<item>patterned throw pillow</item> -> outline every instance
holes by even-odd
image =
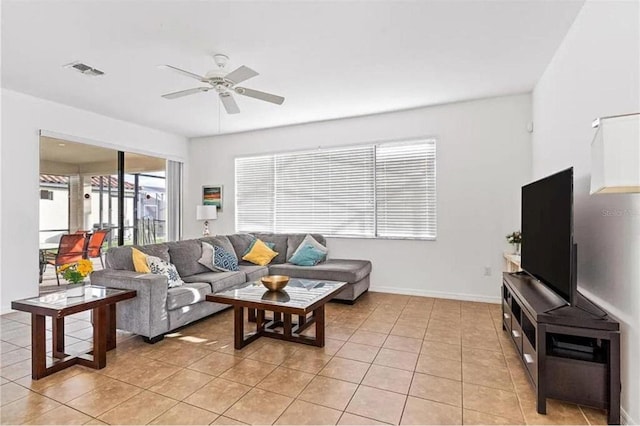
[[[320,262],[325,257],[325,253],[319,250],[310,244],[306,244],[298,250],[294,254],[289,261],[289,263],[299,266],[313,266]]]
[[[238,260],[235,255],[228,252],[220,246],[214,246],[213,264],[216,269],[223,272],[235,271],[239,271]]]
[[[147,263],[151,273],[156,274],[163,275],[167,276],[168,280],[168,287],[171,288],[175,287],[182,286],[184,283],[177,271],[174,265],[161,259],[157,257],[148,255],[147,258]]]
[[[257,239],[248,253],[242,257],[242,259],[261,266],[265,266],[270,263],[272,259],[276,257],[279,253],[272,250],[269,246],[259,239]]]

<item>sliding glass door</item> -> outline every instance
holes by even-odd
[[[56,244],[62,234],[80,231],[90,232],[100,229],[108,229],[109,233],[105,242],[105,247],[136,244],[141,245],[167,241],[168,220],[166,171],[167,161],[162,158],[126,152],[48,137],[40,136],[40,243]]]
[[[133,225],[134,231],[134,244],[144,245],[165,242],[167,238],[167,208],[166,185],[165,171],[161,170],[154,173],[140,173],[132,175],[126,175],[125,179],[128,181],[132,178],[135,192],[134,199]]]

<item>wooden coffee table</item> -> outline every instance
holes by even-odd
[[[205,300],[209,301],[233,305],[234,309],[234,348],[240,349],[262,336],[283,340],[323,347],[325,343],[324,329],[325,323],[324,309],[326,302],[330,300],[346,286],[346,282],[310,280],[292,278],[287,286],[281,291],[269,291],[258,281],[243,284],[226,291],[207,295]],[[255,317],[256,331],[246,336],[244,332],[244,309],[257,310]],[[300,334],[306,329],[315,323],[315,337],[309,337]],[[273,312],[273,318],[268,319],[265,315],[266,311]],[[297,322],[293,322],[292,316],[297,316]]]
[[[84,287],[84,295],[76,297],[68,297],[65,291],[54,292],[38,297],[13,301],[11,305],[12,309],[31,313],[32,355],[32,378],[36,380],[44,377],[75,364],[80,364],[97,370],[106,367],[106,351],[116,348],[116,329],[115,325],[116,303],[136,296],[136,290],[123,290],[90,285]],[[93,310],[93,349],[90,353],[71,356],[66,354],[64,348],[64,317],[87,310]],[[52,316],[52,342],[54,362],[47,366],[46,353],[46,333],[45,316]]]

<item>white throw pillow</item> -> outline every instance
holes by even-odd
[[[316,240],[308,233],[303,240],[297,248],[289,259],[293,258],[306,244],[310,245],[316,249],[324,254],[324,258],[321,261],[325,260],[328,253],[328,249]]]
[[[183,285],[184,283],[177,271],[175,266],[172,264],[163,260],[158,257],[147,255],[147,263],[152,274],[156,274],[163,275],[167,276],[168,280],[168,288],[178,287]]]

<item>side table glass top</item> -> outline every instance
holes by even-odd
[[[59,309],[83,304],[94,300],[105,299],[109,297],[118,295],[129,292],[129,290],[124,290],[92,285],[86,285],[84,288],[84,294],[80,296],[72,296],[68,295],[66,290],[58,291],[42,295],[42,296],[19,300],[21,304],[52,309]]]
[[[225,291],[214,294],[226,298],[233,300],[258,302],[268,304],[294,307],[295,308],[305,308],[311,305],[326,295],[346,285],[345,282],[291,278],[286,287],[280,291],[270,291],[265,288],[260,281],[245,283]]]

